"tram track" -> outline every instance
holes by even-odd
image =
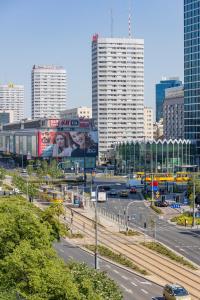
[[[178,282],[184,285],[190,292],[194,299],[200,299],[200,275],[175,262],[148,249],[141,245],[133,244],[130,238],[120,237],[99,224],[98,234],[100,243],[112,249],[116,252],[122,254],[131,260],[136,264],[142,268],[147,270],[152,274],[157,276],[166,282]],[[74,214],[73,219],[73,226],[77,227],[78,230],[83,231],[90,237],[94,237],[94,231],[95,221],[85,216],[74,210],[73,211]],[[68,208],[68,214],[70,218],[71,212]]]

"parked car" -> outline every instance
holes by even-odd
[[[164,286],[163,292],[163,296],[165,300],[191,300],[191,296],[190,296],[188,291],[183,287],[177,284],[168,284]]]
[[[119,193],[120,196],[123,197],[128,197],[128,191],[126,190],[121,190]]]
[[[111,189],[108,193],[109,196],[116,197],[118,193],[117,192],[115,189]]]
[[[129,192],[132,193],[136,193],[137,191],[135,187],[131,187]]]
[[[164,201],[159,200],[155,201],[155,206],[160,207],[167,207],[169,205],[167,201]]]

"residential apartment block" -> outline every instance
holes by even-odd
[[[24,118],[24,86],[22,85],[16,85],[12,83],[5,85],[0,85],[0,111],[12,111],[13,116],[12,120],[15,121],[19,121]]]
[[[52,117],[59,118],[60,114],[60,111],[66,109],[66,70],[62,67],[50,65],[34,65],[32,71],[32,119],[39,119],[45,117]]]
[[[144,135],[145,139],[149,140],[153,140],[153,109],[149,107],[144,107]]]
[[[144,43],[143,39],[124,38],[100,38],[96,33],[92,40],[92,114],[98,128],[99,140],[99,157],[102,158],[115,142],[136,139],[142,139],[144,136],[144,54]]]

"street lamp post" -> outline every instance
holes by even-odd
[[[27,187],[26,185],[27,191],[27,200],[29,200],[29,196],[28,187],[28,179],[27,179],[26,183]]]
[[[154,182],[153,177],[153,172],[152,175],[152,181],[151,185],[152,183],[151,196],[151,207],[153,205],[154,197],[153,184],[153,180]]]
[[[98,190],[100,186],[98,185],[97,184],[96,190],[96,194],[95,209],[95,251],[94,255],[95,261],[95,269],[98,270],[99,268],[98,252],[98,213],[97,209],[98,195]]]
[[[126,222],[126,235],[128,235],[128,220],[129,222],[128,213],[128,209],[130,206],[130,205],[134,204],[133,200],[132,202],[129,202],[124,212],[126,220],[125,224]]]
[[[193,222],[192,220],[193,229],[195,226],[195,205],[196,191],[195,176],[194,174],[193,179]]]

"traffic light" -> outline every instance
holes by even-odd
[[[144,223],[144,229],[148,228],[147,227],[147,223],[145,221]]]
[[[161,197],[161,201],[164,202],[165,200],[165,195],[162,195]]]

